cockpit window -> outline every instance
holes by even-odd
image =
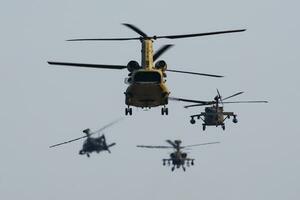
[[[161,77],[160,73],[156,72],[137,72],[134,77],[134,81],[137,82],[144,83],[149,82],[154,83],[152,82],[156,83],[160,83],[161,81]]]

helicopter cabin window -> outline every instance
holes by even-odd
[[[157,72],[151,71],[153,72],[147,72],[143,71],[145,72],[137,72],[134,77],[134,82],[141,83],[160,83],[161,81],[161,75]]]

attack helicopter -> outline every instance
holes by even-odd
[[[246,31],[243,29],[212,32],[191,34],[156,36],[150,36],[135,26],[131,24],[124,23],[123,25],[137,33],[140,37],[114,38],[82,39],[72,39],[66,41],[120,41],[137,40],[141,42],[141,61],[140,65],[136,60],[132,60],[126,65],[113,65],[93,64],[58,62],[49,61],[48,64],[53,65],[57,65],[81,67],[111,69],[118,69],[116,70],[127,69],[129,72],[128,76],[125,80],[125,83],[129,85],[125,92],[125,103],[127,106],[125,109],[125,115],[132,115],[132,110],[131,106],[143,108],[148,108],[162,106],[161,111],[162,115],[168,115],[168,109],[166,106],[168,103],[168,98],[170,93],[165,82],[167,77],[166,72],[171,72],[189,74],[221,78],[224,76],[217,75],[193,72],[168,69],[167,64],[164,60],[157,61],[161,55],[174,45],[169,44],[163,46],[154,53],[153,50],[153,42],[158,39],[177,39],[195,37],[213,35],[231,33]]]
[[[180,140],[170,141],[172,140],[166,140],[166,142],[171,146],[157,146],[141,145],[137,145],[137,147],[144,148],[149,148],[168,149],[174,149],[174,152],[170,154],[170,158],[164,159],[163,158],[163,163],[164,167],[167,163],[169,167],[172,164],[173,165],[171,169],[171,171],[174,171],[176,167],[178,170],[181,166],[184,172],[185,170],[186,172],[185,164],[188,168],[190,165],[194,165],[194,161],[195,159],[187,157],[187,153],[182,151],[182,149],[198,146],[221,143],[219,142],[214,142],[198,144],[191,145],[181,146],[182,141]]]
[[[222,98],[218,89],[217,90],[217,94],[214,98],[213,101],[205,101],[186,99],[170,97],[170,100],[182,101],[187,102],[196,103],[196,104],[189,105],[183,107],[187,108],[199,106],[203,106],[212,105],[212,106],[207,107],[206,106],[204,111],[199,114],[191,115],[190,124],[195,124],[196,123],[195,118],[197,119],[201,119],[204,123],[202,124],[203,130],[203,132],[206,128],[206,126],[217,126],[215,127],[221,126],[224,131],[225,129],[225,123],[224,123],[226,119],[230,119],[230,117],[233,117],[233,123],[238,123],[237,116],[234,112],[224,112],[224,107],[219,105],[221,104],[246,103],[268,103],[268,101],[236,101],[224,102],[224,101],[236,96],[243,94],[245,92],[239,92],[229,96],[225,98]]]
[[[86,154],[88,158],[92,152],[96,152],[99,153],[102,151],[108,151],[110,154],[111,152],[109,148],[117,144],[115,143],[107,144],[105,135],[103,133],[101,136],[97,137],[90,137],[95,134],[100,134],[102,131],[118,122],[121,120],[116,120],[106,125],[100,129],[96,131],[93,132],[88,128],[82,131],[87,135],[81,137],[64,142],[50,146],[50,148],[56,147],[62,145],[76,141],[82,139],[87,138],[84,142],[82,148],[79,152],[80,156]]]

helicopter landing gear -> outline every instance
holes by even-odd
[[[191,118],[190,122],[191,124],[195,124],[196,122],[194,118]]]
[[[88,156],[86,157],[90,157],[90,154],[89,153],[85,154]]]
[[[175,169],[175,166],[174,165],[171,169],[172,173]]]
[[[222,129],[225,130],[225,125],[222,125]]]
[[[234,122],[232,123],[238,123],[238,121],[235,115],[232,121]]]
[[[202,126],[203,131],[205,131],[206,127],[206,125],[204,123]]]
[[[167,165],[166,164],[166,161],[164,159],[163,161],[163,166]]]
[[[81,155],[85,154],[85,151],[81,150],[79,152],[80,156]]]
[[[183,165],[182,167],[184,172],[186,171],[186,169]]]
[[[164,115],[168,115],[168,108],[164,106],[164,107],[161,108],[161,114]]]
[[[192,160],[191,163],[191,165],[194,165],[194,160]]]
[[[131,109],[128,105],[128,108],[125,108],[125,113],[126,117],[128,114],[131,115],[132,115],[132,107]]]

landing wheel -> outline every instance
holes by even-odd
[[[125,115],[129,115],[127,114],[132,115],[132,108],[128,108],[130,107],[126,108],[125,109]]]
[[[234,122],[232,123],[237,123],[238,121],[236,117],[234,117],[232,121]]]
[[[87,157],[90,157],[90,155],[91,154],[87,153]]]
[[[174,165],[171,169],[171,171],[174,171],[175,169]]]
[[[222,125],[222,129],[225,130],[225,125]]]
[[[196,122],[194,118],[191,118],[190,122],[191,124],[195,124]]]
[[[194,165],[194,161],[193,162],[192,160],[191,165]]]
[[[162,107],[161,110],[161,114],[164,115],[168,115],[168,108],[166,107]]]
[[[203,130],[204,132],[206,128],[206,125],[203,124],[203,128],[202,126]]]
[[[186,168],[184,166],[182,167],[184,172],[186,171]]]

